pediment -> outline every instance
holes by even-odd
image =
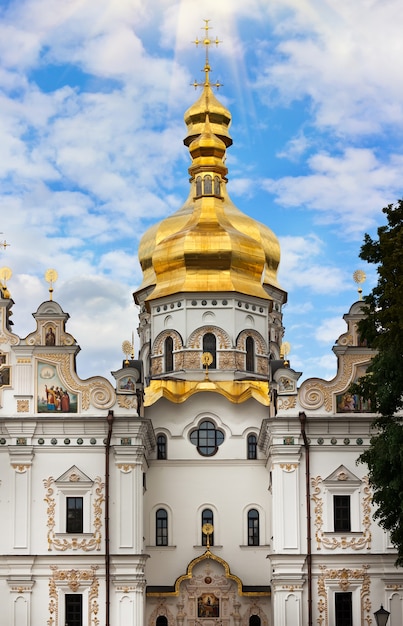
[[[74,465],[71,467],[58,478],[55,480],[55,484],[59,485],[59,486],[68,484],[70,485],[75,483],[81,485],[89,486],[93,484],[93,481],[81,470],[76,466]]]
[[[328,477],[323,480],[323,483],[328,485],[333,484],[347,483],[351,486],[352,485],[359,485],[362,481],[356,475],[343,465],[340,465],[336,470],[331,473]]]

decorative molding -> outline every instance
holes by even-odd
[[[31,464],[12,464],[12,466],[18,474],[19,473],[25,473],[31,466]]]
[[[40,360],[56,363],[60,369],[63,380],[73,393],[81,394],[81,405],[83,410],[87,410],[91,403],[95,408],[102,409],[110,408],[115,403],[115,391],[111,384],[107,380],[100,377],[92,377],[88,383],[84,385],[79,383],[77,379],[71,374],[71,359],[69,353],[39,353],[35,355]]]
[[[339,538],[333,537],[331,539],[325,536],[323,529],[323,499],[321,487],[323,480],[320,476],[311,479],[311,484],[313,491],[312,499],[315,504],[314,509],[315,521],[314,523],[316,528],[315,535],[318,550],[321,550],[322,546],[327,549],[334,550],[337,548],[344,549],[350,548],[354,550],[370,549],[371,545],[372,535],[370,530],[371,522],[371,507],[372,495],[367,476],[363,477],[362,481],[364,485],[363,490],[363,496],[361,501],[363,516],[362,522],[363,530],[361,536],[348,539],[344,536]]]
[[[57,566],[50,566],[52,573],[49,582],[49,604],[48,608],[50,616],[47,622],[47,626],[57,626],[59,623],[59,599],[58,588],[62,585],[67,585],[72,592],[77,592],[82,586],[89,587],[88,602],[88,625],[99,626],[99,621],[98,617],[99,609],[98,597],[99,587],[99,581],[96,575],[97,566],[91,566],[91,568],[86,570],[78,570],[74,569],[68,570],[59,570]]]
[[[280,463],[280,468],[284,471],[288,473],[294,472],[297,469],[298,465],[297,463]]]
[[[344,354],[340,359],[340,369],[335,378],[330,381],[326,381],[317,378],[309,379],[301,384],[299,396],[301,406],[306,409],[314,410],[324,406],[329,413],[333,410],[333,399],[336,393],[342,393],[353,379],[353,370],[355,365],[359,365],[370,362],[371,355]]]
[[[327,588],[330,581],[336,581],[342,592],[348,591],[352,582],[357,584],[361,583],[360,597],[361,601],[360,611],[361,613],[361,624],[372,625],[370,591],[370,577],[367,572],[369,565],[363,565],[362,569],[328,569],[324,566],[320,566],[321,573],[318,579],[318,615],[317,622],[318,626],[328,626],[328,597]]]
[[[189,348],[202,349],[202,340],[203,336],[207,333],[211,333],[215,335],[217,339],[218,346],[217,347],[222,350],[224,349],[229,350],[232,346],[231,339],[228,333],[219,327],[210,325],[211,326],[204,326],[193,331],[190,336],[188,342]]]
[[[20,413],[29,412],[29,400],[25,399],[23,400],[17,400],[17,412]]]
[[[130,473],[135,467],[135,465],[126,463],[127,464],[117,464],[117,468],[123,473]]]
[[[297,396],[292,396],[294,397],[287,398],[283,398],[279,397],[278,400],[278,410],[286,410],[295,408],[297,403]]]
[[[122,408],[127,409],[131,409],[137,411],[138,405],[138,401],[136,396],[124,395],[117,395],[117,402],[119,407]]]
[[[54,484],[55,482],[53,476],[43,481],[47,491],[44,500],[47,504],[47,529],[48,551],[56,550],[61,551],[65,551],[69,549],[76,550],[82,550],[86,552],[95,550],[99,551],[101,548],[101,543],[102,535],[101,531],[102,525],[102,504],[105,499],[103,490],[104,486],[99,476],[94,480],[95,496],[93,503],[93,531],[92,535],[89,539],[73,537],[69,540],[65,538],[62,540],[56,537],[55,528],[55,524],[56,502],[54,496]]]

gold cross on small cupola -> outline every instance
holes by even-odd
[[[211,28],[209,25],[209,19],[204,19],[205,24],[202,28],[205,32],[205,37],[201,40],[197,36],[193,43],[197,46],[200,44],[204,45],[205,49],[205,63],[203,71],[205,72],[205,79],[204,83],[200,83],[195,79],[193,85],[195,89],[198,87],[213,86],[218,89],[222,84],[218,82],[211,84],[209,75],[211,70],[211,67],[209,63],[209,47],[214,43],[217,47],[221,42],[217,37],[213,42],[209,36],[209,31]]]

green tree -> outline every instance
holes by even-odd
[[[366,233],[359,257],[366,261],[377,265],[378,281],[370,294],[364,298],[365,317],[359,324],[360,336],[377,352],[367,370],[366,375],[353,386],[353,391],[370,400],[372,406],[378,415],[374,422],[378,434],[371,439],[369,448],[359,457],[359,461],[368,465],[370,482],[373,489],[373,499],[378,508],[375,515],[382,527],[390,532],[391,540],[398,551],[397,565],[403,565],[403,434],[402,415],[397,413],[403,408],[403,208],[403,200],[399,200],[396,204],[387,206],[383,210],[387,217],[387,225],[378,228],[378,239],[373,239]]]

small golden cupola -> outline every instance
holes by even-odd
[[[280,248],[277,238],[270,229],[241,212],[230,199],[226,187],[228,171],[225,164],[226,150],[233,142],[229,134],[231,115],[215,96],[211,87],[219,87],[219,83],[211,84],[208,51],[212,43],[219,44],[218,40],[210,42],[207,25],[205,39],[194,43],[203,43],[207,52],[204,69],[205,78],[203,83],[194,83],[195,87],[202,86],[202,93],[198,100],[187,110],[184,117],[188,132],[184,142],[189,149],[192,161],[188,171],[190,175],[190,193],[183,207],[175,213],[152,227],[144,234],[139,247],[139,258],[143,273],[143,282],[139,291],[150,290],[147,301],[180,293],[211,292],[234,292],[270,300],[267,287],[279,287],[277,280],[277,271],[280,259]]]

